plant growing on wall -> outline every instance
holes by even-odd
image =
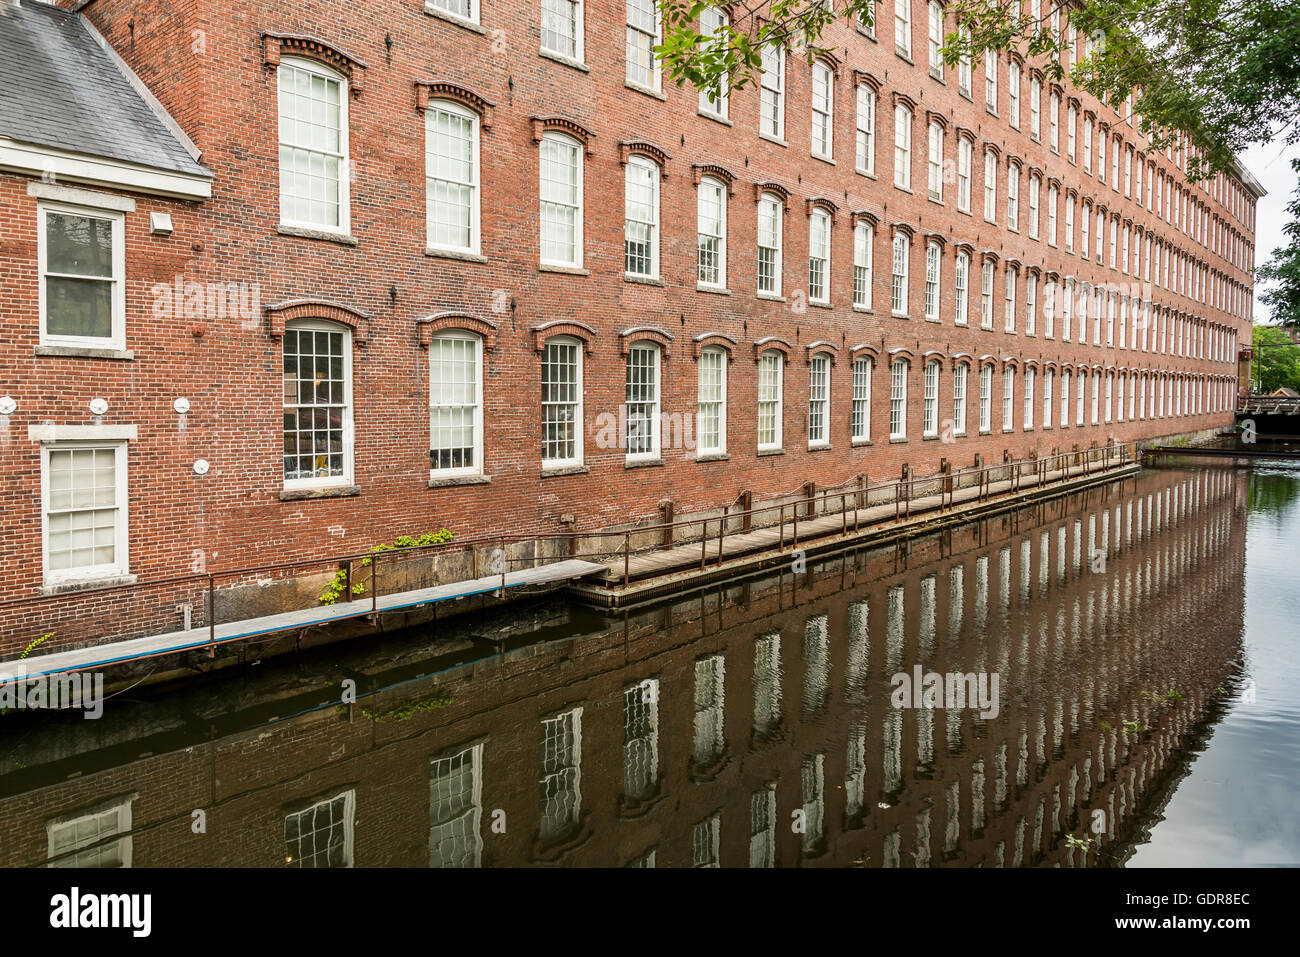
[[[453,533],[444,528],[437,531],[427,532],[417,536],[402,535],[390,544],[381,543],[372,547],[359,564],[363,567],[371,565],[374,557],[383,552],[408,549],[445,543],[453,540]],[[347,589],[348,573],[346,569],[338,569],[334,578],[319,595],[320,604],[330,605],[335,604]],[[366,593],[367,587],[364,582],[354,582],[351,586],[351,596],[358,597]]]

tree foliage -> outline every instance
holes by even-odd
[[[1288,326],[1300,326],[1300,185],[1296,185],[1296,194],[1286,209],[1291,219],[1283,228],[1284,235],[1289,239],[1289,246],[1275,248],[1269,261],[1258,269],[1257,276],[1260,283],[1270,285],[1261,293],[1261,301],[1269,308],[1273,321]],[[1292,169],[1300,181],[1300,158],[1292,160]]]
[[[1039,20],[1034,20],[1022,0],[949,0],[943,54],[950,67],[967,55],[976,66],[988,50],[1013,51],[1040,64],[1047,76],[1060,80],[1068,70],[1073,85],[1118,108],[1131,98],[1134,121],[1148,137],[1151,149],[1165,149],[1183,135],[1194,149],[1187,165],[1192,182],[1231,168],[1236,153],[1284,132],[1290,142],[1300,138],[1300,5],[1296,0],[1091,0],[1062,11],[1060,33],[1052,30],[1055,0],[1041,0]],[[850,0],[837,6],[833,0],[740,0],[730,5],[731,23],[706,37],[698,31],[700,12],[723,4],[698,0],[657,0],[664,16],[665,38],[657,50],[667,74],[679,84],[689,83],[701,90],[742,89],[761,76],[761,50],[776,42],[809,60],[831,48],[823,36],[836,20],[870,24],[878,4],[872,0]],[[1066,25],[1075,27],[1081,56],[1067,59],[1063,50],[1071,35]],[[892,30],[881,29],[881,42],[892,43]],[[880,10],[890,11],[890,0],[880,0]]]
[[[1254,371],[1259,390],[1267,394],[1283,386],[1300,392],[1300,345],[1293,343],[1284,331],[1276,326],[1256,325],[1253,331]]]

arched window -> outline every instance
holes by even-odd
[[[342,75],[316,61],[286,56],[278,66],[280,177],[280,218],[283,225],[347,234],[350,228],[348,178],[348,82]]]
[[[827,303],[830,297],[829,280],[831,261],[831,221],[829,213],[823,208],[814,208],[809,218],[809,272],[808,281],[809,301],[817,303]]]
[[[728,357],[726,351],[719,347],[711,346],[701,350],[698,363],[697,453],[713,455],[720,455],[726,453],[727,397],[727,375]]]
[[[727,186],[717,178],[705,176],[700,180],[697,196],[698,283],[713,288],[726,288]]]
[[[923,436],[928,437],[938,436],[938,400],[940,369],[940,364],[938,360],[932,359],[925,364],[923,387]]]
[[[482,340],[479,335],[465,330],[449,330],[432,335],[429,346],[430,380],[430,479],[483,474],[482,358]]]
[[[811,358],[810,367],[808,424],[808,443],[810,448],[829,445],[830,379],[830,356],[825,353],[818,353]]]
[[[576,139],[556,132],[546,132],[539,143],[540,192],[540,259],[543,264],[575,268],[581,267],[583,256],[583,147]]]
[[[896,358],[891,365],[890,392],[890,440],[906,439],[906,414],[908,361],[903,358]]]
[[[908,281],[910,246],[910,238],[905,232],[897,231],[893,239],[892,273],[891,282],[891,310],[894,316],[906,316],[908,308]]]
[[[925,295],[925,318],[930,321],[939,322],[939,317],[941,248],[937,242],[931,242],[927,245],[926,256]]]
[[[758,403],[757,442],[759,451],[773,450],[782,448],[783,388],[783,373],[784,357],[779,350],[766,350],[760,357],[758,365]]]
[[[854,296],[853,305],[860,309],[872,309],[872,261],[874,248],[874,229],[869,221],[862,219],[856,224],[854,232]]]
[[[477,254],[480,250],[479,135],[479,116],[459,104],[447,101],[431,101],[426,111],[426,170],[427,240],[430,248],[466,252]]]
[[[582,403],[583,387],[582,372],[583,342],[570,336],[558,336],[545,341],[542,354],[542,450],[543,468],[556,468],[582,464],[583,451],[582,428],[583,416]]]
[[[852,441],[857,442],[865,442],[871,439],[871,381],[874,363],[870,356],[860,356],[853,362],[853,384],[851,418],[852,426]]]
[[[968,367],[963,361],[954,365],[953,374],[953,414],[954,436],[965,436],[967,427],[967,389]]]
[[[639,461],[658,458],[661,454],[660,415],[661,393],[660,346],[653,341],[641,340],[631,344],[627,351],[625,392],[626,406],[626,456],[629,461]]]
[[[625,172],[625,267],[627,275],[642,278],[659,278],[659,221],[660,209],[659,194],[660,172],[658,165],[649,159],[638,155],[632,155],[627,162]]]
[[[781,292],[783,203],[775,194],[763,192],[758,203],[757,232],[758,257],[757,262],[757,292],[762,295],[779,296]]]
[[[283,343],[283,478],[285,489],[345,486],[353,483],[353,468],[351,332],[346,326],[322,320],[304,319],[290,322],[286,327]]]

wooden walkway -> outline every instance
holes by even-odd
[[[364,599],[302,609],[256,618],[216,624],[214,640],[207,626],[36,656],[22,661],[0,662],[0,685],[29,678],[92,670],[149,657],[199,649],[213,643],[220,644],[294,629],[364,617],[377,610],[379,614],[502,590],[503,575],[490,576]],[[571,580],[604,570],[604,565],[576,559],[505,573],[504,578],[505,589]]]
[[[783,534],[779,526],[766,526],[742,533],[728,531],[719,542],[716,536],[702,548],[699,539],[691,543],[643,553],[634,553],[626,563],[621,557],[606,564],[600,574],[589,579],[607,586],[623,584],[625,574],[629,583],[701,567],[702,552],[706,568],[725,564],[729,559],[780,549],[784,533],[784,547],[790,550],[830,536],[840,535],[847,529],[849,535],[879,530],[895,520],[896,504],[888,503],[799,519],[797,545],[794,540],[792,522],[787,518]],[[1016,486],[1010,479],[990,482],[984,492],[983,501],[991,501],[1017,488],[1022,491],[1062,481],[1098,477],[1131,467],[1131,462],[1085,473],[1080,469],[1048,471],[1040,484],[1036,475],[1024,475]],[[911,521],[925,513],[936,513],[980,500],[982,490],[974,486],[954,490],[950,500],[947,493],[914,498],[907,507]]]

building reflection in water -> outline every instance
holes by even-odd
[[[1093,866],[1122,858],[1168,779],[1179,748],[1208,719],[1239,665],[1243,608],[1244,473],[1208,470],[1153,472],[893,547],[829,558],[796,575],[783,572],[707,588],[644,610],[603,617],[553,601],[451,622],[369,647],[339,646],[295,660],[267,660],[254,677],[217,678],[109,707],[97,723],[47,717],[38,732],[7,732],[0,787],[0,855],[6,866],[473,866],[530,864],[660,866]],[[922,672],[998,675],[997,717],[982,717],[977,708],[895,708],[891,677]],[[381,690],[350,706],[336,705],[340,676],[359,674]],[[490,626],[510,630],[503,653],[467,639]]]

